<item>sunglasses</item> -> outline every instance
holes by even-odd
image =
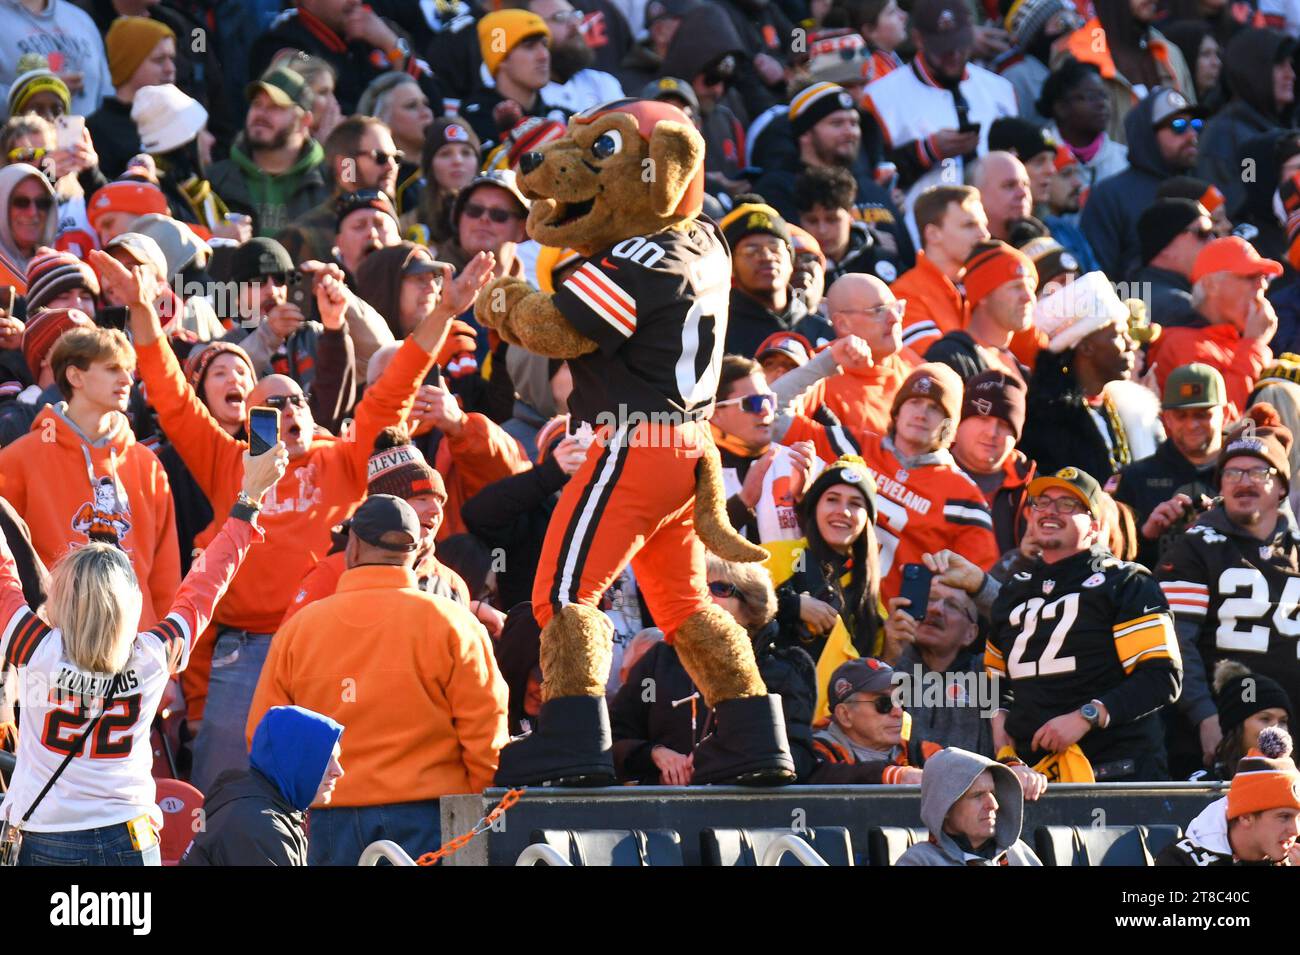
[[[853,705],[864,704],[871,705],[877,714],[882,715],[888,715],[896,707],[891,696],[886,695],[878,697],[873,700],[856,700],[844,701],[844,705]]]
[[[734,78],[733,74],[722,74],[714,72],[707,72],[703,74],[703,82],[705,86],[715,86],[717,85],[730,86]]]
[[[1213,229],[1191,228],[1183,230],[1187,234],[1191,235],[1199,242],[1209,242],[1214,236]]]
[[[752,414],[761,414],[775,411],[777,403],[776,395],[769,393],[762,393],[733,398],[715,402],[715,406],[719,407],[738,403],[742,411]]]
[[[464,209],[463,214],[476,221],[486,216],[492,222],[496,224],[505,224],[520,217],[515,213],[504,209],[489,207],[473,202],[468,202]]]
[[[291,394],[289,395],[277,395],[267,397],[264,401],[265,405],[277,409],[283,409],[290,406],[304,408],[308,406],[308,401],[304,394]]]
[[[42,212],[49,212],[53,205],[53,199],[48,196],[29,197],[29,196],[20,195],[18,196],[12,196],[10,200],[11,208],[21,210],[25,210],[35,206],[36,209]]]
[[[734,584],[723,581],[711,581],[708,585],[709,592],[712,596],[720,598],[728,598],[733,597],[741,599],[740,591]]]
[[[42,147],[17,147],[10,150],[7,154],[7,160],[11,163],[23,162],[35,164],[40,162],[49,151]]]
[[[1178,118],[1171,121],[1166,124],[1167,128],[1171,130],[1177,135],[1183,135],[1190,129],[1198,133],[1202,130],[1204,123],[1202,119],[1198,118],[1191,119],[1185,118]]]
[[[366,156],[379,165],[383,166],[391,163],[399,165],[406,159],[405,154],[401,150],[391,153],[375,149],[358,153],[357,156]]]

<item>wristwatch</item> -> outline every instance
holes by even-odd
[[[1092,728],[1096,729],[1102,727],[1102,710],[1098,701],[1090,701],[1082,706],[1079,710],[1080,715],[1089,723]]]

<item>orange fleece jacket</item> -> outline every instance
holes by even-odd
[[[865,369],[848,369],[817,382],[801,399],[809,417],[824,403],[860,444],[865,434],[885,434],[890,430],[892,403],[898,390],[911,372],[924,361],[911,348],[906,347]]]
[[[1271,348],[1254,338],[1243,338],[1234,326],[1226,322],[1197,328],[1185,327],[1166,328],[1148,349],[1148,364],[1153,366],[1161,395],[1170,372],[1181,366],[1193,362],[1209,363],[1223,374],[1228,402],[1235,407],[1234,418],[1244,412],[1255,381],[1272,360]]]
[[[529,469],[531,464],[518,441],[483,414],[469,413],[460,433],[454,437],[444,436],[435,454],[434,468],[444,477],[448,498],[444,510],[444,519],[436,538],[438,542],[468,530],[461,516],[462,505],[489,484]]]
[[[347,569],[345,552],[341,550],[328,555],[309,571],[294,596],[281,623],[281,628],[300,611],[312,604],[335,593],[341,576]],[[430,557],[419,568],[419,577],[436,577],[439,581],[432,586],[432,592],[439,593],[444,588],[455,593],[465,606],[469,606],[471,599],[467,585],[458,573],[437,561],[436,557]],[[444,591],[441,595],[448,596]]]
[[[422,592],[410,569],[370,564],[344,571],[336,593],[303,609],[274,636],[250,709],[247,731],[248,741],[267,709],[279,705],[299,705],[334,718],[346,727],[341,743],[346,774],[337,784],[331,806],[364,806],[432,799],[447,795],[479,792],[491,784],[501,748],[507,743],[507,687],[498,669],[487,632],[468,612],[451,601]]]
[[[282,480],[266,494],[259,519],[267,541],[247,559],[215,613],[216,624],[260,633],[274,633],[305,574],[331,549],[331,528],[347,518],[366,493],[366,464],[380,430],[406,419],[416,391],[432,363],[432,356],[409,337],[378,381],[367,392],[358,407],[350,437],[317,436],[306,454],[291,461]],[[224,432],[190,388],[170,347],[163,340],[137,348],[139,368],[163,430],[180,455],[218,515],[232,507],[243,483],[242,456],[248,445]],[[196,538],[196,546],[204,546],[214,529],[210,528]]]
[[[42,409],[28,433],[0,451],[0,495],[9,500],[30,527],[32,542],[43,562],[51,568],[64,553],[89,541],[88,531],[98,527],[115,530],[137,576],[143,598],[139,630],[149,630],[168,613],[181,582],[179,549],[172,496],[166,472],[154,454],[136,441],[125,416],[116,414],[110,436],[91,446],[64,414],[64,403]],[[113,489],[114,480],[125,495],[126,512],[119,511]]]
[[[903,322],[904,345],[920,354],[947,332],[964,329],[969,321],[969,311],[960,289],[922,251],[918,251],[915,266],[897,279],[890,287],[896,298],[908,300]]]

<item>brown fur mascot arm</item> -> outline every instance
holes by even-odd
[[[506,342],[547,358],[568,359],[594,352],[599,347],[597,343],[578,332],[562,315],[548,294],[534,290],[529,284],[516,278],[506,277],[495,279],[481,291],[475,303],[475,317],[483,327],[495,329]]]

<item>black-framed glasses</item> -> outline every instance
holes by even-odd
[[[740,406],[741,410],[751,414],[761,414],[775,411],[777,403],[776,395],[770,393],[764,393],[747,395],[715,402],[716,407],[736,404]]]
[[[26,210],[34,206],[40,212],[48,213],[52,208],[54,200],[49,195],[42,195],[34,197],[22,195],[11,196],[10,203],[12,208],[20,210]]]
[[[366,151],[362,151],[356,154],[358,156],[367,156],[377,164],[382,166],[392,164],[400,165],[406,158],[404,153],[400,150],[391,153],[376,149]]]
[[[1083,502],[1073,496],[1063,496],[1052,498],[1040,496],[1030,500],[1030,506],[1032,510],[1042,513],[1053,511],[1059,515],[1070,516],[1086,513],[1089,509]]]
[[[302,394],[289,394],[285,395],[277,395],[269,396],[263,400],[265,405],[280,410],[290,406],[303,408],[307,407],[308,403],[306,396]]]
[[[844,705],[850,705],[867,704],[872,706],[877,714],[882,715],[888,715],[895,707],[895,703],[891,695],[885,695],[870,699],[848,700],[844,701]]]
[[[724,581],[709,581],[708,588],[711,595],[718,598],[729,598],[734,597],[738,599],[743,599],[738,587],[732,583]]]
[[[1263,484],[1278,473],[1276,468],[1265,466],[1259,466],[1250,468],[1230,467],[1223,468],[1222,477],[1225,482],[1238,483],[1247,480],[1254,484]]]
[[[485,216],[492,222],[496,224],[505,224],[514,219],[520,218],[517,214],[509,210],[486,206],[472,201],[466,203],[462,214],[477,221]]]
[[[1183,135],[1190,129],[1199,134],[1203,128],[1204,122],[1201,118],[1190,118],[1180,117],[1168,122],[1166,126],[1177,135]]]

